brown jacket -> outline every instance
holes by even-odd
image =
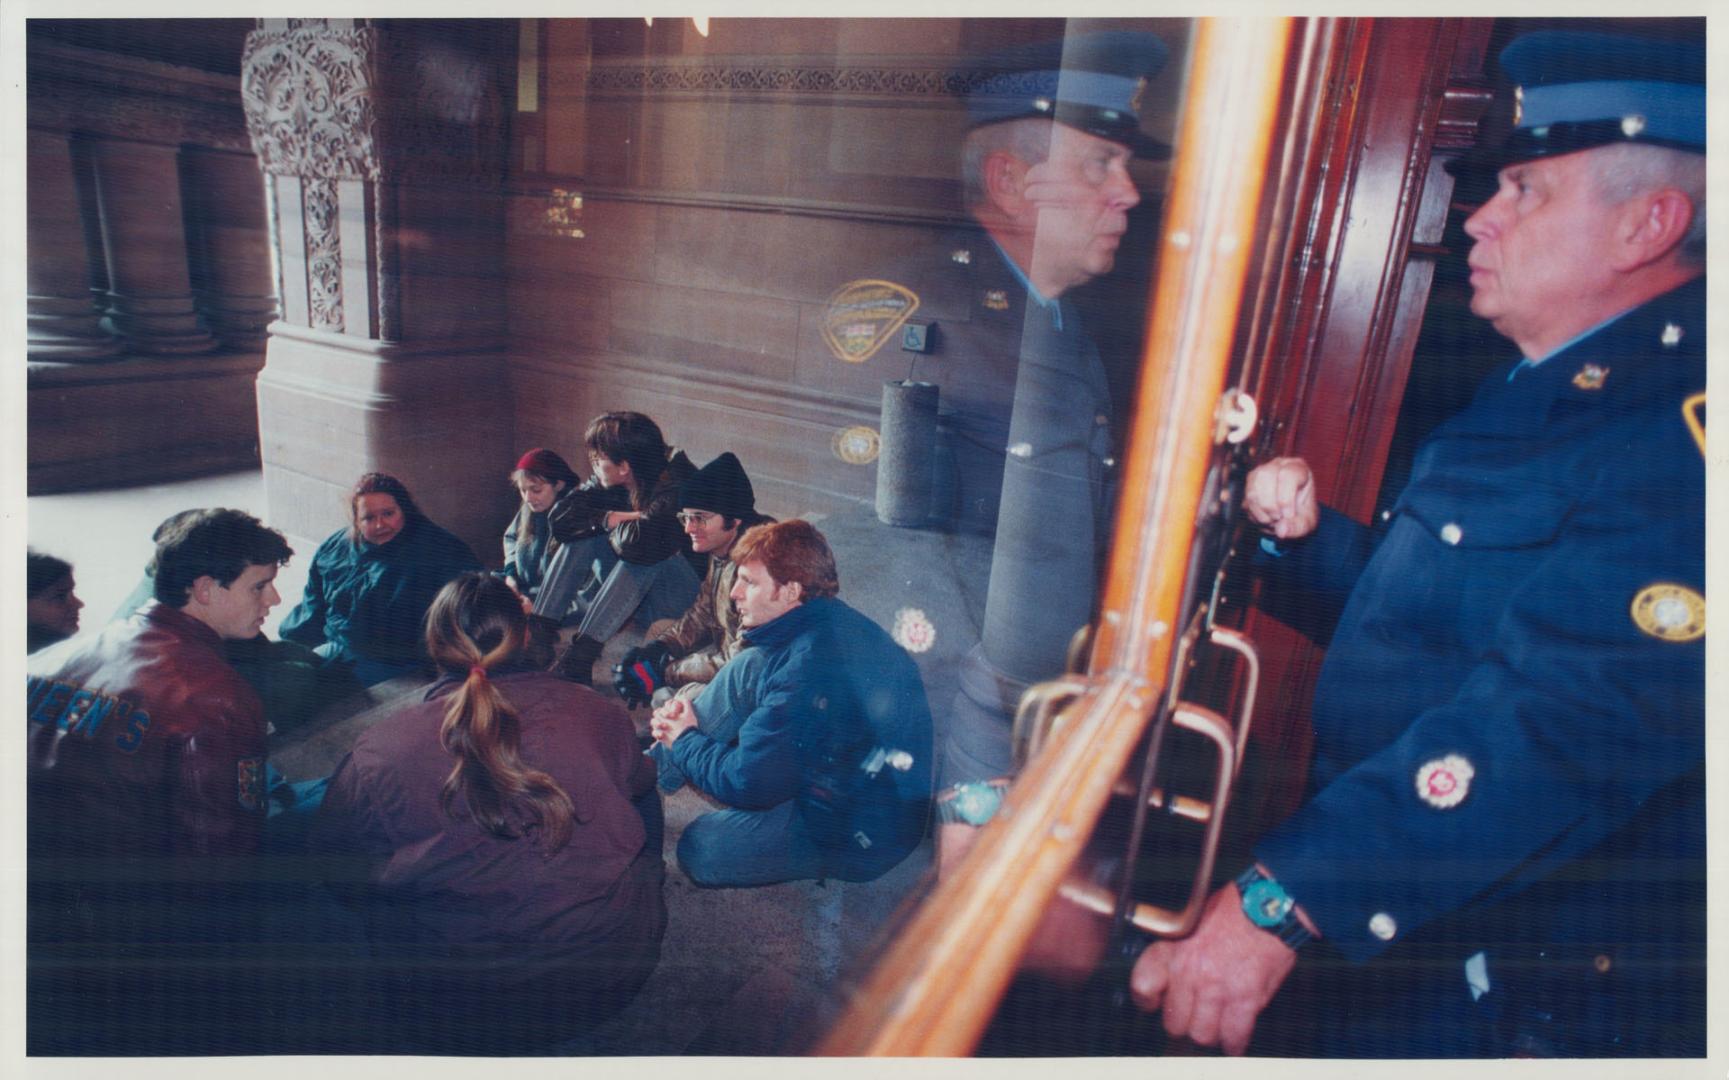
[[[656,635],[653,640],[669,647],[672,659],[665,672],[668,685],[676,688],[689,684],[703,684],[711,681],[720,668],[739,651],[741,629],[730,595],[736,576],[736,566],[726,554],[714,553],[709,556],[709,566],[695,601],[685,613]],[[754,515],[740,520],[739,535],[752,526],[774,522],[773,517]]]
[[[495,985],[517,985],[557,975],[594,972],[596,955],[638,957],[637,974],[645,977],[654,962],[665,925],[662,852],[645,848],[645,822],[631,801],[653,788],[655,768],[639,751],[628,714],[597,693],[542,672],[494,675],[495,684],[519,715],[523,763],[548,773],[570,797],[577,815],[568,845],[553,854],[526,838],[504,839],[487,832],[465,816],[446,814],[438,795],[455,762],[438,737],[454,682],[444,679],[367,729],[333,775],[312,832],[312,848],[333,859],[332,883],[360,901],[373,940],[446,949],[483,946],[491,957],[485,977]]]

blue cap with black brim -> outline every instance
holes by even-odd
[[[1460,156],[1446,165],[1453,174],[1492,172],[1519,161],[1571,153],[1600,146],[1626,144],[1663,146],[1701,154],[1705,153],[1705,55],[1702,42],[1664,41],[1577,31],[1543,31],[1521,36],[1504,49],[1500,58],[1503,69],[1517,82],[1514,129],[1500,145]]]
[[[972,127],[1024,118],[1054,119],[1080,130],[1125,145],[1138,157],[1161,159],[1170,157],[1171,147],[1142,133],[1139,111],[1148,81],[1164,67],[1169,50],[1155,34],[1131,31],[1099,31],[998,53],[989,61],[992,67],[1008,69],[982,78],[967,91],[968,118]]]

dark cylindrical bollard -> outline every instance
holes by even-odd
[[[890,380],[883,385],[880,452],[877,463],[876,514],[883,523],[900,526],[923,526],[931,515],[932,462],[935,450],[939,388],[933,383]]]

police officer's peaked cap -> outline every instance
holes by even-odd
[[[1500,58],[1503,70],[1518,83],[1514,129],[1500,146],[1459,157],[1448,166],[1454,172],[1494,169],[1519,161],[1568,153],[1600,146],[1627,143],[1664,146],[1702,154],[1705,150],[1705,54],[1702,42],[1662,41],[1579,31],[1542,31],[1521,36],[1504,49]]]
[[[985,71],[967,92],[968,119],[973,127],[1022,118],[1048,118],[1124,145],[1139,157],[1161,159],[1170,156],[1170,147],[1142,133],[1139,112],[1147,82],[1164,67],[1169,52],[1160,38],[1150,33],[1130,31],[1098,31],[1000,52],[984,59]]]

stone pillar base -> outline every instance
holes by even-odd
[[[193,366],[177,360],[131,357],[107,364],[30,362],[28,366],[28,493],[39,494],[160,482],[257,466],[254,384],[264,356],[255,352],[207,356]]]
[[[259,425],[269,523],[293,535],[321,538],[346,523],[346,494],[360,474],[374,469],[402,479],[428,516],[469,543],[486,563],[500,562],[499,539],[518,500],[507,479],[515,456],[506,363],[494,340],[416,344],[386,343],[281,323],[272,324],[266,364],[257,384]]]
[[[27,299],[27,354],[30,360],[55,361],[104,360],[116,358],[122,351],[119,342],[99,326],[97,313],[88,296],[67,298],[29,295]]]

